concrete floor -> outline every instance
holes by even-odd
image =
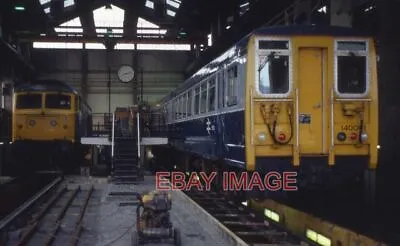
[[[109,194],[112,192],[137,192],[141,193],[155,190],[155,180],[154,176],[146,176],[145,181],[138,185],[121,185],[109,184],[106,178],[93,178],[89,179],[80,177],[71,177],[66,179],[69,186],[81,185],[83,189],[91,184],[95,184],[95,191],[89,204],[84,217],[84,228],[78,245],[83,246],[92,246],[96,245],[103,246],[109,245],[122,246],[126,246],[131,245],[131,232],[136,222],[136,206],[119,206],[120,202],[127,202],[136,200],[131,196],[113,196]],[[172,201],[171,219],[174,226],[180,229],[182,237],[182,245],[199,246],[217,246],[232,245],[224,235],[216,229],[215,225],[210,225],[211,221],[202,215],[200,210],[195,211],[197,206],[188,206],[188,200],[182,198],[182,193],[175,191],[171,191]],[[145,244],[148,245],[173,245],[173,243],[163,242],[161,243]],[[56,245],[63,245],[62,243]]]

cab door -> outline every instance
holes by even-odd
[[[325,102],[326,62],[326,50],[319,48],[299,48],[299,69],[298,74],[299,116],[298,122],[299,126],[299,150],[301,155],[317,155],[324,154],[328,151],[325,145],[324,130],[326,123],[324,113],[327,106]]]

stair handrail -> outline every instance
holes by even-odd
[[[112,133],[111,142],[111,157],[113,160],[114,155],[114,151],[115,139],[115,113],[112,113],[112,130],[111,135]]]
[[[139,110],[136,114],[137,118],[137,143],[138,149],[137,147],[138,155],[139,160],[140,158],[140,144],[141,146],[140,142],[141,140],[140,137],[141,139],[140,130],[140,117]]]

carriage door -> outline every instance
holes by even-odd
[[[326,56],[323,48],[300,48],[299,51],[299,93],[298,91],[299,99],[299,134],[300,154],[311,155],[316,155],[325,153],[326,151],[324,135],[324,129],[326,122],[324,115],[324,107],[326,107],[325,98],[325,92]]]

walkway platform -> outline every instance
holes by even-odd
[[[81,143],[87,145],[112,145],[112,144],[108,137],[84,137],[86,138],[81,138]],[[168,138],[160,137],[143,137],[141,141],[141,145],[147,146],[156,145],[164,145],[168,144]]]
[[[78,185],[84,186],[93,184],[95,189],[87,209],[83,218],[84,224],[84,228],[78,245],[86,246],[92,246],[96,245],[101,246],[109,245],[118,246],[129,246],[131,242],[131,233],[132,229],[136,224],[136,207],[135,203],[136,199],[131,192],[146,193],[155,190],[155,176],[145,176],[145,180],[137,185],[119,185],[111,184],[107,178],[66,177],[66,184],[72,188]],[[179,191],[170,191],[172,199],[171,221],[175,227],[180,228],[182,240],[182,245],[199,246],[205,245],[209,246],[232,245],[232,238],[226,232],[216,229],[219,225],[207,216],[202,209],[195,205],[186,195]],[[145,244],[149,246],[154,245],[154,246],[173,245],[173,242]]]

